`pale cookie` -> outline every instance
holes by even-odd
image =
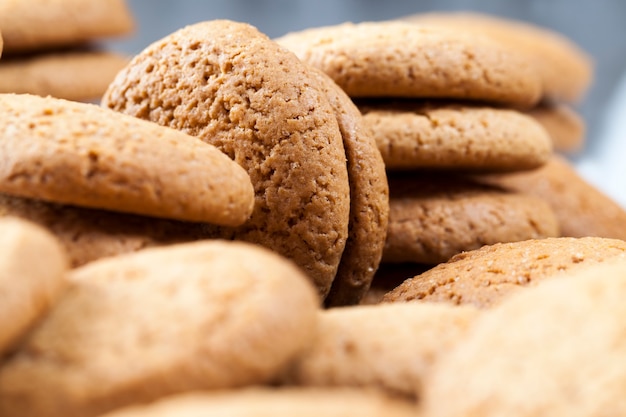
[[[374,133],[374,137],[388,169],[443,168],[506,171],[524,170],[539,167],[548,160],[552,152],[551,140],[544,128],[530,117],[514,110],[454,104],[423,103],[412,101],[397,101],[381,100],[358,102],[364,120]]]
[[[585,143],[586,125],[581,115],[568,106],[563,104],[553,104],[543,103],[526,112],[543,126],[552,140],[553,146],[556,151],[568,154],[575,154],[582,151]]]
[[[295,52],[300,59],[326,72],[350,97],[379,97],[448,98],[467,99],[505,103],[518,106],[529,107],[536,103],[541,93],[541,83],[533,66],[502,45],[488,38],[442,28],[422,26],[399,21],[395,22],[380,22],[346,23],[334,26],[313,28],[285,35],[275,40]]]
[[[126,35],[134,28],[134,20],[125,0],[88,1],[82,0],[5,0],[0,3],[0,26],[4,40],[5,52],[20,52],[46,48],[79,44],[98,38]]]
[[[284,388],[254,387],[241,390],[231,391],[200,392],[169,397],[148,405],[131,407],[107,414],[101,417],[270,417],[354,417],[419,417],[415,404],[395,398],[391,398],[378,391],[344,388]]]
[[[626,416],[626,361],[624,357],[626,334],[623,318],[626,314],[626,263],[622,260],[566,273],[561,277],[515,295],[479,318],[464,340],[459,343],[447,354],[442,355],[423,392],[424,415],[430,417],[480,416],[485,417]]]
[[[60,296],[66,285],[67,257],[58,241],[48,232],[32,223],[15,218],[7,217],[0,219],[0,275],[0,357],[42,317]]]
[[[90,417],[138,402],[149,402],[167,395],[201,389],[231,388],[264,383],[275,378],[285,365],[309,343],[314,335],[319,301],[306,276],[292,263],[266,249],[241,242],[206,241],[152,249],[97,261],[74,270],[70,276],[71,286],[48,315],[0,369],[0,414],[4,417],[48,417],[59,416]]]
[[[626,211],[616,201],[588,182],[576,171],[575,167],[562,156],[554,155],[549,162],[539,169],[523,172],[474,177],[475,180],[534,196],[542,199],[550,205],[557,217],[562,236],[580,237],[587,236],[596,236],[621,239],[626,239]]]
[[[420,24],[434,24],[454,30],[467,32],[490,37],[508,46],[510,51],[527,55],[536,66],[538,73],[542,80],[543,96],[553,101],[577,102],[582,100],[589,88],[593,77],[593,64],[591,56],[572,41],[563,35],[553,30],[525,22],[473,12],[454,12],[450,13],[427,13],[410,16],[405,19]]]
[[[43,96],[49,95],[54,97],[77,101],[86,101],[99,100],[115,76],[130,61],[127,57],[109,52],[85,51],[67,51],[14,57],[6,57],[0,61],[0,93],[28,93]]]
[[[253,189],[248,175],[244,170],[216,148],[184,133],[93,105],[40,96],[4,94],[0,96],[0,151],[3,161],[0,171],[0,191],[12,195],[41,199],[46,201],[189,221],[199,221],[232,226],[242,224],[250,216],[254,201]]]
[[[529,239],[560,236],[557,220],[549,205],[539,198],[483,185],[462,176],[447,176],[442,173],[406,173],[402,176],[396,175],[388,177],[391,191],[389,224],[382,262],[410,262],[432,264],[444,262],[459,252],[477,249],[483,246],[500,242],[511,242]]]
[[[348,234],[350,195],[345,153],[340,130],[330,103],[307,67],[292,54],[249,25],[217,19],[188,26],[156,42],[137,55],[117,77],[103,98],[103,105],[115,110],[184,131],[218,147],[247,170],[255,188],[256,200],[252,218],[239,228],[216,228],[211,236],[245,240],[263,245],[293,260],[309,275],[323,298],[328,294],[342,255]]]
[[[626,257],[626,241],[594,237],[578,238],[556,238],[536,239],[518,242],[494,244],[480,249],[459,254],[449,260],[421,274],[409,279],[383,297],[383,301],[392,302],[416,300],[446,302],[457,304],[472,304],[480,308],[487,308],[499,303],[508,296],[521,288],[535,285],[542,281],[549,279],[565,271],[572,271],[588,265],[606,262],[612,259]]]
[[[395,395],[414,397],[416,387],[428,384],[427,375],[438,356],[456,344],[465,334],[479,311],[471,306],[456,306],[432,303],[402,303],[371,306],[357,306],[325,310],[319,313],[317,337],[288,370],[284,378],[287,383],[308,386],[348,386],[377,388]]]

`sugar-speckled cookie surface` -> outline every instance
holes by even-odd
[[[565,272],[616,258],[626,258],[626,241],[594,237],[574,238],[560,237],[490,245],[477,250],[462,253],[422,274],[409,279],[384,296],[384,301],[390,302],[415,300],[449,302],[457,304],[472,304],[481,308],[490,307],[501,302],[504,298],[523,287],[531,286]]]
[[[184,131],[218,147],[247,170],[255,187],[256,201],[252,217],[240,228],[215,230],[214,236],[246,240],[266,246],[295,261],[314,281],[323,297],[327,294],[337,271],[348,234],[350,195],[345,153],[337,120],[330,103],[305,65],[292,54],[247,24],[219,20],[199,23],[182,29],[156,42],[137,55],[126,68],[122,70],[103,98],[103,104],[112,109]]]
[[[133,403],[151,401],[166,395],[201,389],[231,388],[263,383],[274,378],[289,361],[310,342],[314,333],[319,301],[314,289],[304,274],[292,263],[266,249],[243,242],[205,241],[146,250],[128,255],[99,260],[72,271],[68,290],[37,328],[26,337],[0,371],[0,414],[4,417],[43,417],[64,415],[91,417]]]
[[[279,43],[292,50],[304,61],[323,70],[352,97],[388,97],[451,98],[481,100],[508,103],[520,106],[532,106],[540,97],[541,83],[533,66],[493,40],[442,28],[434,28],[402,22],[365,22],[357,24],[347,23],[334,26],[314,28],[288,34],[276,39]]]
[[[0,191],[8,194],[82,206],[191,221],[201,221],[232,226],[241,224],[250,216],[254,201],[253,188],[249,177],[245,171],[216,148],[184,133],[89,104],[31,95],[3,94],[0,98],[0,152],[4,162],[0,168]]]
[[[432,264],[446,261],[454,255],[464,251],[477,249],[484,245],[502,242],[510,242],[538,238],[559,236],[557,219],[549,205],[541,199],[528,195],[506,191],[496,187],[485,186],[461,176],[446,176],[442,174],[406,173],[402,175],[390,175],[389,182],[391,195],[388,232],[383,255],[383,262],[410,262]]]
[[[533,119],[519,112],[512,110],[464,105],[424,103],[409,101],[388,101],[381,100],[357,102],[365,120],[373,132],[387,169],[440,168],[491,170],[504,171],[524,170],[540,166],[547,161],[552,151],[551,141],[546,131]]]
[[[58,241],[48,232],[34,224],[20,219],[7,217],[0,219],[0,246],[2,250],[0,254],[0,356],[10,349],[14,343],[42,317],[61,294],[66,286],[67,257]]]

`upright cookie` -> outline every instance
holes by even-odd
[[[491,307],[521,288],[534,285],[568,271],[573,271],[582,267],[626,257],[626,241],[593,237],[579,238],[561,238],[534,239],[525,241],[490,245],[474,251],[462,253],[439,265],[421,274],[409,279],[383,297],[383,301],[391,302],[416,300],[446,302],[457,304],[472,304],[480,308]]]
[[[387,169],[411,169],[434,168],[508,171],[523,170],[541,166],[547,161],[552,151],[551,140],[545,130],[533,119],[519,112],[512,110],[466,105],[380,100],[357,102],[365,120],[373,132]]]
[[[67,257],[58,241],[49,233],[32,223],[15,218],[0,218],[0,244],[2,248],[0,255],[0,357],[16,343],[50,308],[66,287]]]
[[[364,22],[358,24],[346,23],[334,26],[315,28],[288,34],[275,40],[284,46],[291,49],[304,61],[323,70],[351,97],[379,97],[448,98],[467,99],[505,103],[528,108],[536,103],[541,93],[541,83],[533,66],[503,45],[487,38],[443,28],[423,26],[404,22]]]
[[[181,132],[89,104],[29,95],[0,94],[0,152],[4,162],[0,168],[0,191],[8,194],[88,207],[191,221],[199,221],[232,226],[240,225],[250,216],[254,200],[253,188],[246,172],[216,148]]]
[[[0,414],[4,417],[43,417],[65,415],[77,417],[91,417],[131,404],[153,401],[164,396],[193,390],[231,388],[263,383],[275,378],[282,368],[312,340],[319,301],[312,286],[302,272],[291,263],[266,249],[241,242],[205,241],[196,243],[157,248],[98,261],[74,270],[70,276],[71,286],[44,320],[21,344],[0,370]]]
[[[216,20],[188,26],[151,45],[138,55],[118,75],[103,98],[103,105],[115,110],[184,131],[216,146],[248,171],[257,194],[252,217],[242,227],[215,229],[212,235],[249,241],[263,245],[291,259],[307,272],[323,297],[328,293],[341,259],[348,233],[350,194],[345,153],[336,117],[328,100],[307,67],[292,54],[249,25],[221,20]]]
[[[532,117],[544,127],[548,133],[552,141],[555,150],[563,153],[574,154],[582,151],[585,141],[586,126],[582,116],[565,104],[543,103],[528,111],[527,114]]]

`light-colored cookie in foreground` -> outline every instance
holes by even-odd
[[[442,355],[423,393],[423,401],[426,417],[480,416],[485,417],[546,417],[561,416],[578,417],[621,416],[626,414],[626,361],[624,357],[626,346],[626,324],[623,319],[626,314],[626,261],[621,260],[569,272],[558,278],[513,296],[497,308],[482,315],[464,340],[457,344],[449,354]]]
[[[66,287],[66,274],[68,267],[67,257],[58,241],[48,232],[33,223],[15,218],[8,217],[0,219],[0,275],[0,357],[44,315]]]
[[[312,67],[310,72],[316,77],[334,109],[341,132],[346,155],[350,188],[350,217],[347,242],[337,272],[326,301],[326,306],[357,304],[367,291],[381,260],[388,225],[389,207],[389,192],[384,162],[371,132],[365,124],[360,112],[348,96],[326,74]]]
[[[391,21],[383,22],[344,23],[339,25],[314,28],[287,34],[275,40],[282,45],[294,51],[300,59],[326,72],[350,97],[381,97],[448,98],[466,99],[505,103],[527,108],[536,103],[541,93],[541,81],[532,65],[494,40],[454,30]]]
[[[264,248],[242,242],[204,241],[146,250],[132,254],[99,260],[74,270],[70,276],[70,287],[43,321],[22,343],[0,370],[0,414],[4,417],[49,417],[63,415],[78,417],[91,417],[130,404],[153,401],[166,395],[201,389],[231,388],[263,383],[275,378],[285,365],[310,343],[314,335],[319,301],[314,289],[304,274],[292,263]]]
[[[125,56],[110,52],[90,51],[82,51],[79,50],[10,57],[5,57],[0,64],[0,93],[26,93],[60,98],[77,101],[98,101],[118,72],[128,63],[129,59]]]
[[[127,5],[125,0],[90,1],[80,0],[30,0],[26,2],[21,0],[5,0],[0,3],[0,26],[4,39],[6,52],[21,52],[60,46],[75,45],[98,38],[126,35],[132,31],[134,26],[134,19]]]
[[[485,176],[475,176],[474,180],[541,198],[551,206],[558,220],[562,236],[580,237],[589,236],[596,236],[621,239],[626,239],[626,211],[616,201],[583,178],[572,164],[564,156],[554,155],[548,163],[535,170],[516,173],[496,174]]]
[[[527,114],[532,117],[543,126],[548,133],[552,141],[555,150],[566,154],[575,154],[581,152],[585,143],[586,125],[581,115],[565,104],[553,104],[543,103],[529,110]]]
[[[291,259],[306,271],[318,288],[322,298],[328,294],[342,255],[348,234],[350,195],[345,153],[340,130],[333,110],[324,93],[305,65],[292,54],[249,25],[225,20],[215,20],[188,26],[156,42],[134,57],[130,64],[119,73],[103,98],[102,104],[115,110],[184,131],[218,147],[248,171],[256,191],[256,201],[252,217],[242,227],[216,229],[213,235],[259,243]]]
[[[231,226],[241,225],[250,216],[254,202],[254,192],[249,176],[243,169],[215,147],[181,132],[90,104],[24,94],[1,94],[0,99],[0,152],[3,162],[0,172],[0,191],[7,194],[40,199],[46,201],[189,221],[200,221]]]
[[[444,168],[507,171],[525,170],[541,166],[548,160],[552,152],[552,142],[546,131],[537,121],[515,110],[465,105],[408,101],[379,100],[358,102],[363,118],[372,130],[387,169]]]
[[[284,380],[289,384],[312,386],[350,386],[382,389],[393,395],[414,396],[416,387],[428,383],[426,377],[432,365],[442,353],[454,346],[465,334],[480,310],[470,306],[456,306],[438,303],[401,303],[370,306],[357,306],[329,309],[319,313],[317,337],[288,370]]]
[[[421,274],[407,280],[384,296],[383,301],[387,302],[420,301],[433,301],[460,304],[472,304],[480,308],[488,308],[500,303],[507,297],[522,288],[536,285],[541,282],[552,278],[566,271],[573,271],[589,265],[607,262],[614,258],[626,258],[626,241],[594,237],[574,238],[563,237],[557,238],[536,239],[518,242],[504,243],[485,246],[477,250],[462,253],[439,265]]]
[[[559,236],[558,220],[549,205],[539,198],[478,183],[461,175],[447,175],[440,173],[407,172],[388,176],[391,195],[388,232],[383,254],[383,262],[412,262],[426,264],[435,264],[446,261],[456,254],[496,243]]]
[[[344,388],[298,388],[294,387],[284,388],[254,387],[235,391],[199,392],[168,397],[149,405],[131,407],[107,414],[101,417],[281,417],[350,417],[354,416],[369,417],[414,417],[419,416],[417,408],[414,404],[395,398],[391,398],[378,391]]]

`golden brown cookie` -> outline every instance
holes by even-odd
[[[322,298],[327,294],[337,271],[348,234],[350,195],[345,153],[340,130],[331,105],[306,66],[292,54],[249,25],[222,20],[201,23],[184,28],[151,45],[138,55],[118,75],[103,98],[103,105],[115,110],[184,131],[218,147],[248,171],[256,191],[256,202],[252,216],[241,228],[215,228],[213,236],[245,240],[263,245],[291,259],[306,271],[318,288]]]
[[[368,291],[361,300],[360,305],[370,305],[379,304],[382,300],[384,295],[398,286],[407,279],[422,273],[433,267],[433,265],[423,264],[418,264],[410,262],[404,263],[381,263],[377,270],[371,285]]]
[[[78,101],[98,101],[117,73],[127,64],[129,59],[125,56],[110,52],[84,51],[74,51],[54,52],[12,57],[4,57],[0,63],[0,93],[28,93],[43,96],[49,95],[55,97]]]
[[[626,241],[594,237],[578,238],[557,238],[535,239],[517,242],[495,244],[483,247],[477,250],[461,253],[425,272],[407,280],[384,296],[383,301],[387,302],[410,301],[414,300],[448,302],[456,304],[472,304],[480,308],[486,308],[498,304],[506,297],[523,287],[532,286],[566,271],[572,271],[588,265],[605,262],[615,258],[626,258]]]
[[[254,201],[254,194],[250,178],[244,170],[216,148],[184,133],[112,111],[95,105],[32,95],[2,94],[0,98],[0,152],[4,162],[0,168],[0,191],[7,194],[81,206],[190,221],[200,221],[231,226],[241,225],[250,216]]]
[[[48,232],[34,224],[20,219],[5,217],[0,220],[0,276],[0,357],[10,349],[50,308],[66,287],[66,274],[68,267],[67,257],[58,241]]]
[[[556,151],[568,154],[574,154],[579,153],[583,149],[585,142],[586,127],[581,115],[577,113],[570,107],[564,104],[553,104],[543,103],[529,110],[527,114],[532,117],[543,126],[551,138],[553,146]]]
[[[382,262],[410,262],[430,264],[444,262],[456,254],[498,242],[511,242],[529,239],[560,236],[557,220],[549,205],[539,198],[480,184],[468,178],[440,173],[429,174],[416,172],[389,176],[389,185],[391,190],[389,224]]]
[[[541,93],[541,81],[532,65],[494,40],[444,28],[422,26],[404,22],[388,22],[346,23],[334,26],[314,28],[287,34],[275,40],[295,52],[300,59],[326,72],[350,97],[377,97],[452,98],[498,102],[527,107],[537,102]]]
[[[70,276],[71,286],[46,317],[22,343],[0,369],[0,413],[3,417],[94,416],[134,403],[152,401],[167,395],[202,389],[231,388],[263,383],[275,378],[285,365],[310,342],[314,334],[319,300],[307,277],[292,263],[264,248],[242,242],[205,241],[151,249],[97,261],[74,270]]]
[[[562,416],[577,417],[626,415],[626,362],[624,358],[625,335],[623,318],[626,314],[626,263],[621,258],[618,262],[612,262],[566,273],[561,277],[514,295],[493,310],[484,313],[476,322],[463,341],[459,343],[448,353],[441,356],[423,392],[424,415],[430,417],[480,416],[485,417],[547,417]]]
[[[374,137],[388,169],[444,168],[507,171],[523,170],[539,167],[547,161],[552,152],[551,140],[546,131],[535,120],[515,110],[476,106],[440,103],[426,103],[414,101],[401,101],[380,100],[357,102],[366,122],[374,133]]]

